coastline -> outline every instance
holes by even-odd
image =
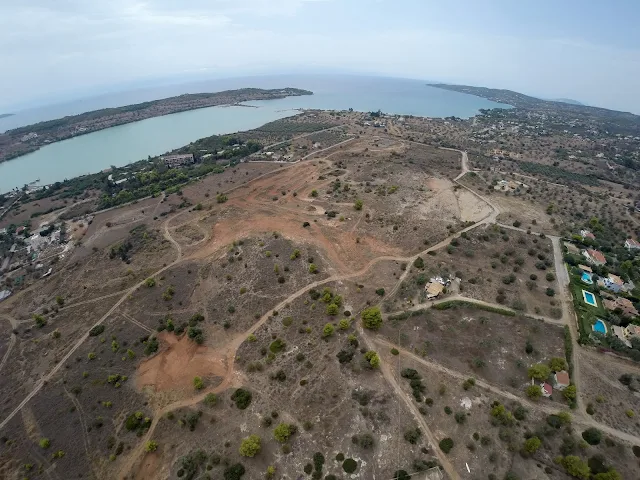
[[[18,151],[7,153],[0,151],[0,164],[17,159],[51,145],[70,139],[120,126],[169,115],[214,107],[230,107],[234,106],[253,107],[249,105],[241,105],[245,102],[260,100],[276,100],[294,96],[313,95],[312,91],[288,87],[268,90],[253,88],[207,93],[181,95],[138,104],[132,104],[114,108],[90,111],[78,115],[68,116],[49,121],[40,122],[8,130],[3,135],[8,135],[15,145],[20,144]],[[24,145],[25,141],[34,140],[38,143]],[[40,135],[36,132],[44,130]],[[25,136],[33,138],[25,140]]]

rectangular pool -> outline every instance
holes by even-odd
[[[583,290],[582,291],[584,302],[591,306],[597,307],[597,302],[594,294],[590,292]]]

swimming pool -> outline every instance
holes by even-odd
[[[581,279],[584,283],[589,284],[593,284],[592,276],[593,275],[587,272],[583,272],[581,276]]]
[[[597,302],[594,294],[590,292],[583,290],[582,290],[584,302],[591,306],[597,307]]]
[[[592,327],[593,330],[599,333],[605,334],[607,333],[607,329],[606,325],[603,320],[599,319],[597,319],[595,324]]]

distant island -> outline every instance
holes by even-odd
[[[8,161],[37,150],[43,146],[77,136],[154,117],[214,106],[225,105],[233,105],[248,101],[279,99],[291,96],[313,95],[313,92],[295,88],[269,89],[247,88],[211,93],[187,94],[143,103],[114,108],[108,108],[38,123],[10,130],[0,135],[0,162]],[[0,118],[9,116],[14,114],[0,114]]]
[[[15,114],[12,113],[3,113],[5,114],[0,114],[0,119],[12,116]]]

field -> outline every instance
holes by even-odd
[[[419,356],[467,376],[479,378],[523,397],[525,389],[530,383],[526,370],[533,364],[546,363],[553,357],[565,358],[562,327],[522,316],[508,316],[469,307],[455,307],[446,310],[428,309],[415,312],[404,320],[402,315],[391,315],[381,331],[382,335],[389,341],[397,344]],[[556,392],[551,400],[564,403],[561,392]],[[455,356],[450,355],[452,351],[458,352]]]

